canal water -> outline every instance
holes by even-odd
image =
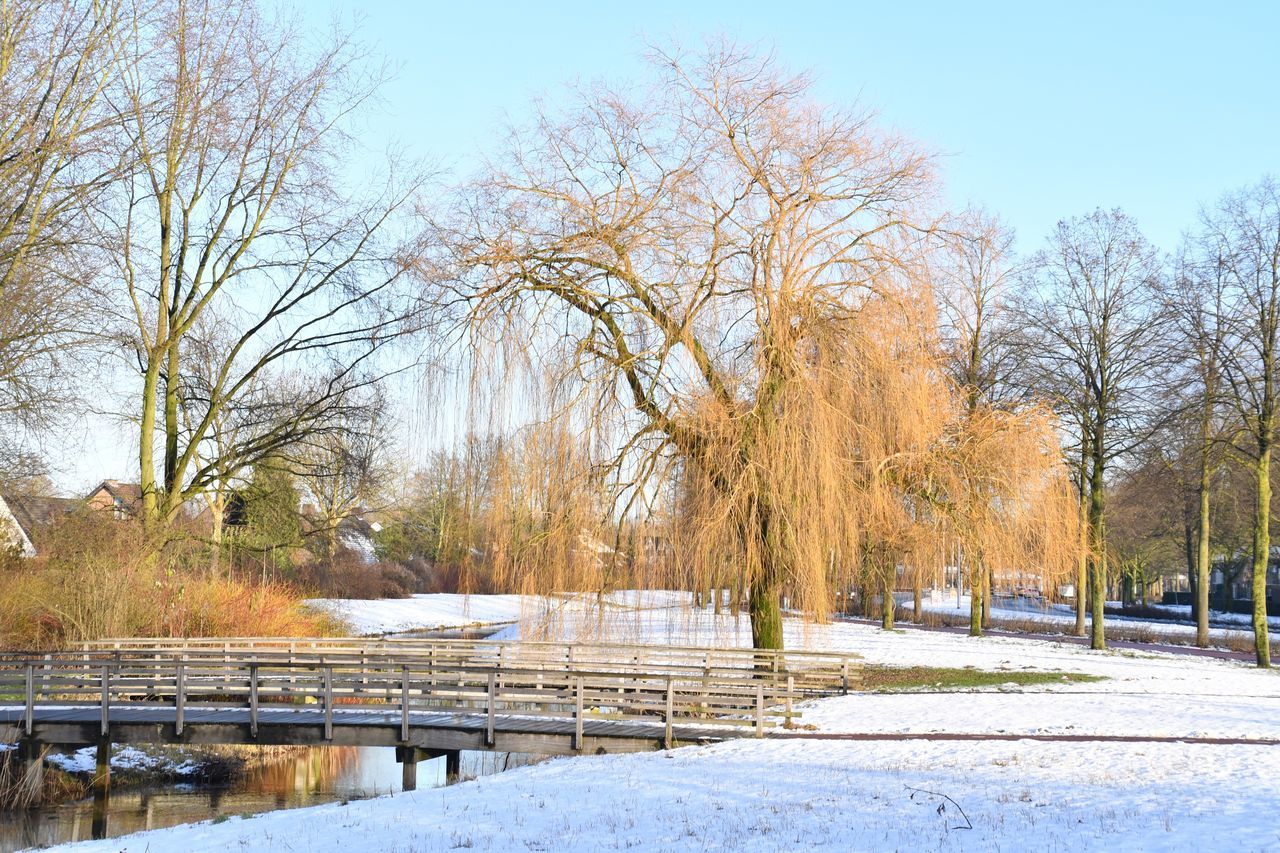
[[[120,785],[111,791],[106,836],[111,837],[139,831],[213,819],[219,816],[247,816],[265,812],[396,793],[401,790],[401,766],[395,760],[394,747],[306,747],[251,763],[243,777],[225,784]],[[92,838],[92,798],[17,812],[0,812],[0,851],[11,851],[88,839]],[[460,755],[462,776],[488,775],[536,761],[537,757],[517,754],[463,751]],[[419,790],[445,784],[445,761],[443,757],[419,763],[417,781]]]

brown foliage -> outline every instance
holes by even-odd
[[[203,552],[191,541],[164,542],[148,536],[139,524],[94,513],[74,514],[53,527],[45,537],[41,555],[29,560],[13,558],[0,576],[0,642],[9,648],[45,648],[109,636],[152,636],[301,635],[330,633],[336,626],[326,617],[303,610],[297,592],[281,585],[263,584],[210,574],[201,563]]]

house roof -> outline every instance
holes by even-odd
[[[0,495],[0,501],[7,509],[31,547],[24,550],[34,553],[34,546],[41,537],[43,530],[79,507],[82,503],[80,499],[16,494]]]
[[[90,493],[92,495],[104,490],[114,498],[118,498],[129,507],[136,507],[141,503],[142,489],[141,484],[123,483],[116,480],[109,479],[104,481]]]

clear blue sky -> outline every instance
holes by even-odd
[[[642,2],[401,2],[313,0],[304,7],[310,23],[322,28],[332,16],[356,21],[360,40],[397,69],[364,143],[375,150],[394,140],[414,154],[465,170],[477,150],[486,150],[505,119],[519,121],[532,95],[554,91],[574,78],[625,80],[644,73],[639,57],[646,39],[695,45],[708,36],[724,35],[771,50],[789,67],[814,71],[822,99],[874,109],[886,125],[910,134],[944,158],[942,172],[953,204],[979,203],[999,213],[1018,229],[1020,250],[1036,249],[1056,220],[1100,207],[1125,207],[1159,246],[1171,251],[1201,204],[1268,172],[1280,173],[1280,2],[1196,3],[988,3]],[[72,493],[107,476],[136,479],[135,440],[129,431],[78,429],[55,460],[59,484]]]
[[[1201,204],[1266,172],[1280,172],[1280,2],[963,3],[959,2],[580,2],[339,2],[311,7],[318,22],[333,12],[357,20],[362,40],[398,68],[378,123],[412,150],[462,166],[473,151],[490,146],[490,136],[506,115],[518,120],[530,98],[577,78],[624,80],[643,73],[639,58],[645,39],[696,44],[706,36],[722,34],[775,51],[784,64],[816,73],[822,99],[871,107],[888,126],[908,133],[946,158],[943,169],[949,198],[960,204],[973,200],[1001,213],[1018,229],[1021,249],[1036,248],[1056,219],[1102,207],[1125,207],[1159,245],[1171,250]]]

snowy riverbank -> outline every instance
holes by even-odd
[[[838,740],[741,741],[653,754],[562,759],[443,789],[184,827],[82,845],[82,851],[155,850],[447,850],[787,850],[792,849],[1081,850],[1280,849],[1280,789],[1272,782],[1280,766],[1280,746],[1161,743],[986,741],[853,742]],[[863,623],[810,626],[787,620],[789,644],[856,651],[875,664],[1071,671],[1104,676],[1106,681],[965,692],[852,695],[805,703],[803,722],[821,733],[975,733],[1280,738],[1280,675],[1230,661],[1128,652],[1092,652],[1080,646],[1002,637],[979,638],[923,631],[885,632]],[[612,637],[654,641],[747,642],[747,620],[690,611],[673,600],[667,607],[618,608],[605,623]],[[576,636],[600,614],[564,607],[554,631]],[[471,599],[471,611],[514,615],[508,603]],[[547,626],[533,623],[503,630],[509,636]]]

